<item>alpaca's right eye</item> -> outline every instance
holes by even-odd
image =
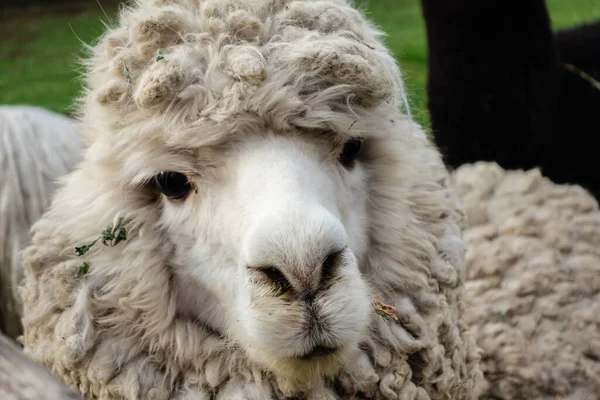
[[[154,179],[157,187],[160,191],[162,193],[170,199],[176,200],[177,199],[181,199],[186,196],[191,189],[191,184],[185,175],[179,172],[167,171],[163,171],[156,175]]]

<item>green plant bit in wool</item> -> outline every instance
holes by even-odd
[[[114,247],[115,246],[122,241],[127,240],[126,230],[123,226],[124,220],[123,218],[119,218],[116,225],[110,224],[103,229],[99,237],[91,242],[82,246],[76,247],[75,250],[77,256],[82,256],[90,250],[97,242],[99,239],[106,246]],[[89,270],[89,264],[85,261],[80,267],[80,274],[85,275]]]
[[[119,218],[115,227],[112,223],[107,226],[101,233],[100,238],[103,244],[112,247],[116,246],[120,242],[127,239],[125,227],[124,229],[123,225],[123,218]]]
[[[87,244],[79,247],[74,248],[78,256],[82,256],[94,246],[98,240],[101,240],[104,245],[107,246],[113,247],[122,241],[127,240],[126,230],[123,226],[123,218],[119,218],[116,225],[110,224],[105,228],[103,230],[98,238]]]
[[[156,55],[156,61],[159,61],[164,59],[164,56],[161,49],[158,49]]]
[[[95,239],[95,240],[85,245],[78,247],[75,248],[75,249],[77,256],[81,256],[85,254],[97,241],[99,239]]]
[[[86,275],[89,270],[89,264],[87,262],[83,262],[83,263],[80,267],[80,275]]]
[[[376,300],[372,302],[376,313],[381,316],[384,320],[388,321],[391,319],[400,324],[399,318],[395,314],[395,307],[385,304],[380,300]]]
[[[125,65],[123,65],[123,67],[124,73],[127,79],[128,83],[132,83],[131,73],[130,72],[129,68]]]

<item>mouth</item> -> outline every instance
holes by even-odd
[[[303,360],[308,360],[320,357],[326,357],[336,352],[337,348],[328,347],[320,345],[318,345],[308,352],[298,357],[299,358]]]

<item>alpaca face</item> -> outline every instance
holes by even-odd
[[[175,246],[174,268],[179,286],[179,307],[182,312],[223,333],[243,347],[251,359],[277,372],[292,378],[331,374],[350,358],[365,334],[371,313],[367,286],[359,270],[360,261],[364,258],[367,245],[366,219],[367,176],[359,161],[361,142],[358,138],[334,145],[304,137],[257,137],[245,138],[231,147],[222,155],[223,163],[209,171],[198,171],[198,178],[171,172],[158,175],[156,180],[163,197],[164,209],[162,220]]]

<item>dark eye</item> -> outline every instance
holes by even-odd
[[[180,199],[186,196],[191,189],[191,185],[185,175],[179,172],[167,171],[163,171],[156,175],[154,179],[157,187],[164,195],[171,199]]]
[[[347,141],[344,145],[342,152],[339,157],[339,161],[344,167],[348,168],[352,168],[356,159],[360,152],[361,147],[363,142],[363,138],[356,137]]]

